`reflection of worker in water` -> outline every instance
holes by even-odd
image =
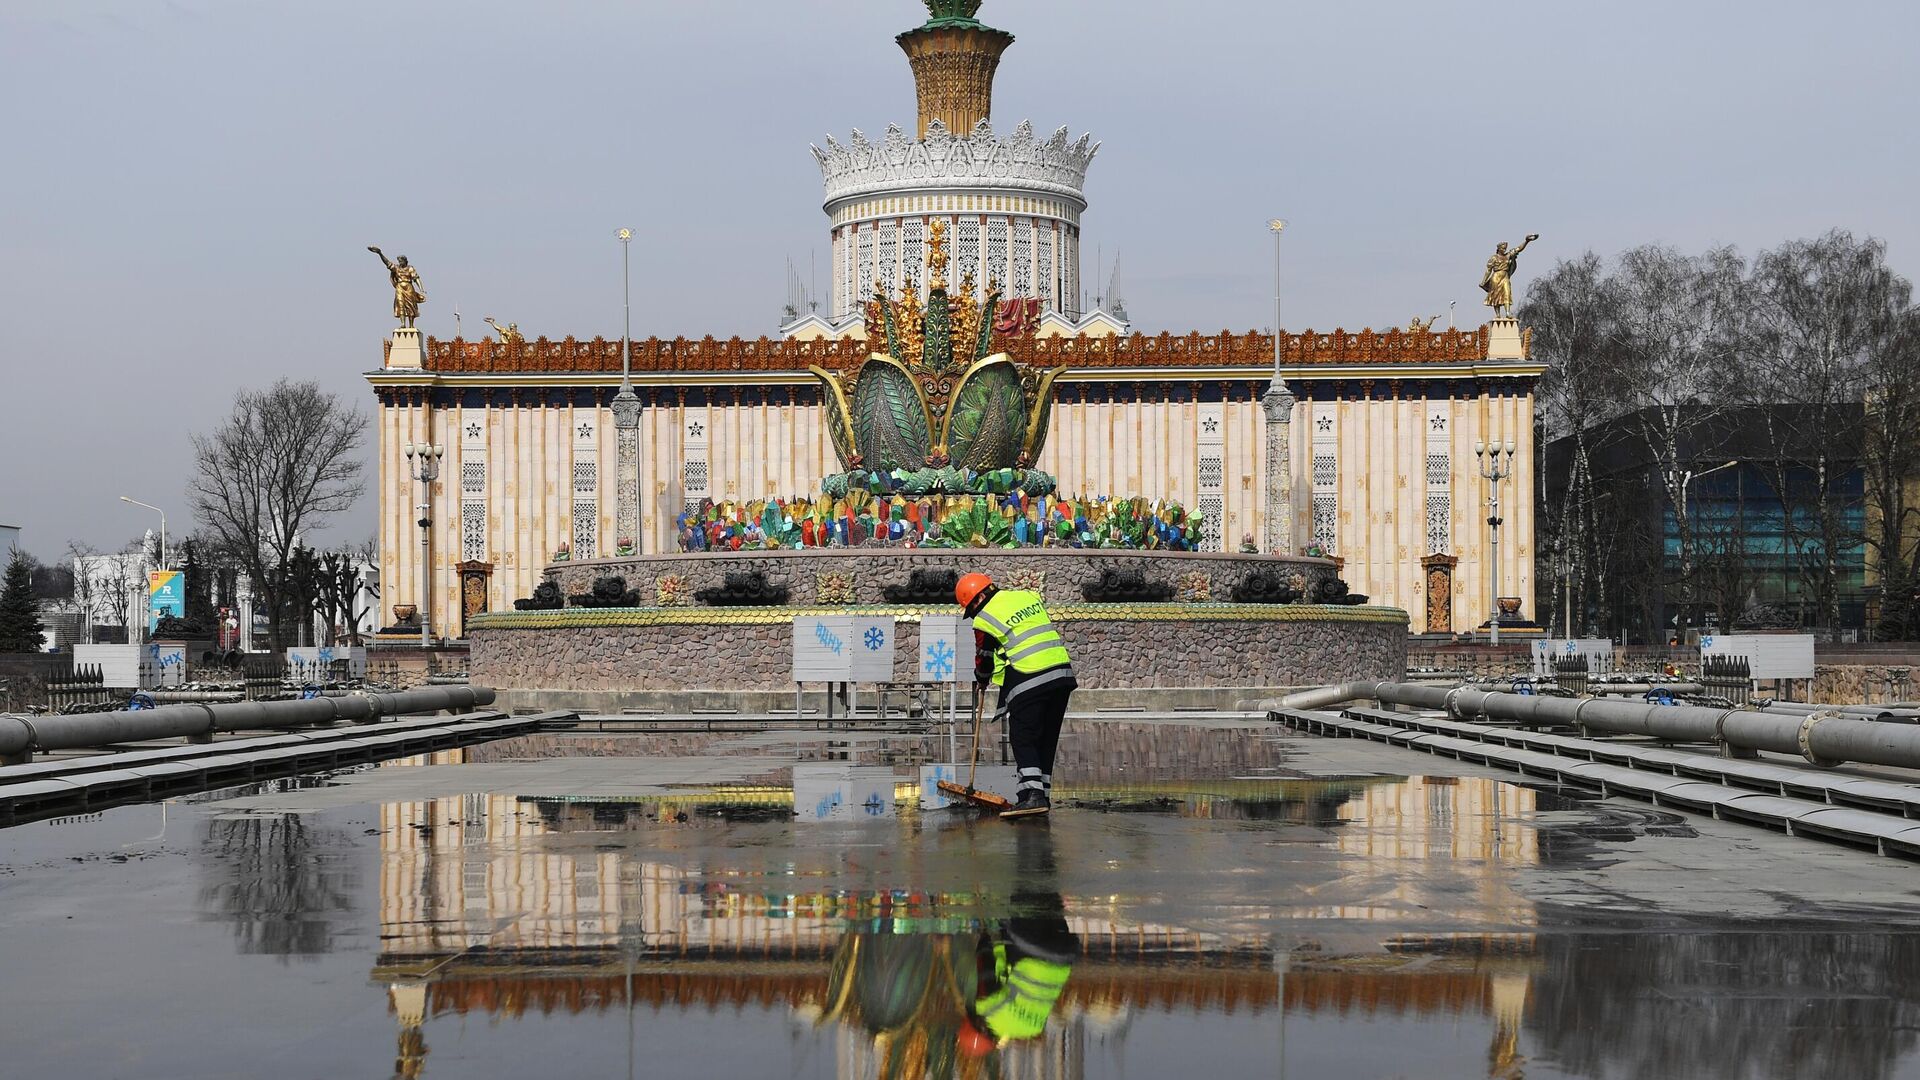
[[[1066,922],[1063,900],[1058,890],[1051,835],[1045,830],[1023,830],[1018,837],[1018,883],[1013,898],[1013,913],[997,935],[982,934],[977,949],[977,989],[958,1039],[962,1054],[979,1057],[1010,1041],[1040,1038],[1066,986],[1080,943]]]
[[[1045,828],[1020,830],[1015,867],[1019,879],[1006,917],[981,923],[934,908],[911,915],[894,909],[850,928],[835,950],[830,983],[816,1015],[820,1023],[839,1022],[864,1031],[872,1038],[881,1077],[935,1076],[971,1080],[1002,1075],[996,1048],[1015,1040],[1039,1038],[1056,1007],[1080,944],[1067,926],[1055,872],[1051,837]]]
[[[1015,589],[999,590],[987,575],[974,573],[959,578],[955,596],[974,626],[976,646],[976,694],[990,683],[1000,686],[1000,707],[1009,714],[1009,739],[1020,774],[1017,803],[1001,813],[1005,818],[1049,813],[1052,772],[1060,732],[1071,693],[1077,688],[1069,654],[1038,593]]]

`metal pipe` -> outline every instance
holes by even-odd
[[[283,701],[172,705],[149,710],[43,717],[0,716],[0,756],[16,757],[34,750],[73,749],[166,738],[210,735],[219,731],[268,730],[322,725],[340,721],[371,721],[383,716],[463,710],[492,704],[496,693],[487,687],[440,687],[395,694],[358,695]]]
[[[1700,742],[1802,757],[1815,765],[1835,765],[1846,761],[1920,769],[1920,724],[1879,722],[1826,709],[1804,714],[1690,706],[1668,706],[1594,698],[1577,699],[1483,691],[1465,687],[1446,688],[1400,683],[1352,683],[1294,694],[1280,701],[1285,709],[1322,709],[1360,699],[1445,711],[1456,720],[1500,720],[1535,725],[1557,724],[1612,733],[1638,735],[1670,742]]]

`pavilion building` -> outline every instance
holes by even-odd
[[[1277,352],[1271,333],[1139,336],[1109,312],[1082,309],[1079,261],[1085,178],[1097,148],[1088,137],[1039,139],[1027,123],[1003,138],[990,125],[993,72],[1013,37],[971,17],[976,4],[931,3],[936,17],[899,37],[919,87],[917,128],[818,148],[834,255],[830,310],[800,318],[775,339],[635,339],[629,357],[638,425],[623,457],[614,400],[623,380],[620,342],[601,339],[516,342],[424,340],[413,328],[394,331],[380,368],[367,374],[378,400],[381,579],[391,602],[412,603],[427,592],[436,633],[459,637],[467,615],[527,597],[556,556],[578,561],[674,550],[677,514],[701,501],[816,494],[821,478],[838,470],[810,366],[851,369],[868,356],[863,301],[875,288],[925,287],[925,246],[934,220],[945,220],[954,263],[950,289],[1001,287],[1001,347],[1020,362],[1068,368],[1056,383],[1052,433],[1036,466],[1057,476],[1062,494],[1167,497],[1207,512],[1207,548],[1233,551],[1246,535],[1339,559],[1352,590],[1412,612],[1415,632],[1456,633],[1485,623],[1497,592],[1533,610],[1534,383],[1545,368],[1528,357],[1527,337],[1510,318],[1475,329],[1282,333]],[[1491,566],[1486,491],[1474,445],[1515,443],[1512,477],[1502,483],[1499,566]],[[446,463],[427,495],[432,565],[421,556],[421,484],[411,477],[407,445],[441,443]],[[633,531],[621,535],[623,479]]]

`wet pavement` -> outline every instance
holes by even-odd
[[[4,1075],[113,1077],[568,1076],[1028,1077],[1920,1077],[1919,866],[1830,845],[1513,782],[1508,775],[1383,746],[1299,737],[1257,721],[1076,721],[1062,743],[1054,819],[1014,824],[913,807],[916,766],[946,757],[945,737],[817,733],[542,735],[400,762],[0,830],[0,1009],[5,1018]],[[834,767],[891,770],[896,802],[827,823],[794,818],[796,761],[802,774]],[[1053,1006],[994,1010],[1001,989],[1065,975]]]

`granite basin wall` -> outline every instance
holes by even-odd
[[[679,577],[690,592],[721,585],[726,573],[764,571],[770,584],[786,584],[791,605],[802,606],[833,602],[875,605],[886,603],[883,586],[905,584],[914,570],[951,570],[959,573],[986,572],[1003,584],[1022,576],[1043,575],[1040,592],[1050,604],[1083,602],[1082,584],[1098,579],[1104,569],[1141,570],[1148,580],[1189,588],[1204,581],[1204,597],[1176,591],[1176,598],[1226,601],[1239,581],[1253,570],[1274,569],[1297,573],[1303,589],[1338,574],[1331,559],[1193,552],[1062,549],[952,549],[865,547],[853,549],[821,549],[657,555],[550,564],[545,574],[558,580],[565,596],[586,594],[597,577],[622,576],[647,605],[660,605],[659,580],[666,577]],[[850,575],[855,595],[835,601],[820,596],[819,575],[830,572]]]
[[[1053,613],[1072,654],[1079,682],[1089,689],[1165,687],[1276,687],[1401,678],[1406,670],[1408,616],[1398,609],[1376,607],[1157,605],[1115,605],[1111,613],[1083,604],[1062,606]],[[594,612],[504,613],[477,618],[470,632],[473,683],[505,690],[645,691],[650,690],[791,691],[791,617],[830,612],[783,609],[631,609]],[[918,675],[920,609],[857,608],[832,611],[896,616],[895,680],[912,682]]]

